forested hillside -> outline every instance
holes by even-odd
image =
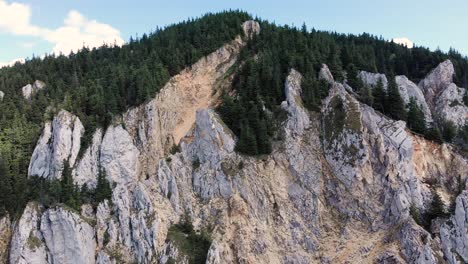
[[[6,210],[13,214],[19,212],[27,201],[37,198],[36,183],[26,177],[31,154],[45,120],[49,120],[61,109],[65,109],[79,116],[85,126],[84,145],[89,144],[93,131],[98,127],[107,127],[116,115],[153,97],[168,80],[183,69],[242,33],[241,23],[252,18],[245,12],[234,11],[208,15],[166,27],[130,40],[128,44],[121,47],[107,46],[91,50],[85,48],[69,56],[49,55],[42,59],[36,58],[9,68],[0,69],[0,90],[6,93],[0,107],[0,210]],[[240,61],[236,66],[233,83],[234,93],[226,93],[218,110],[226,123],[239,137],[236,150],[251,155],[271,153],[272,139],[280,140],[276,132],[285,115],[279,105],[285,98],[283,87],[287,73],[294,67],[305,76],[303,98],[306,105],[312,111],[320,111],[320,100],[328,95],[329,83],[318,80],[317,75],[322,63],[326,63],[337,80],[342,81],[347,76],[348,81],[362,100],[371,105],[374,100],[384,100],[384,105],[402,104],[391,88],[381,98],[375,93],[366,99],[365,87],[354,78],[359,70],[384,73],[389,76],[404,75],[416,82],[445,59],[451,59],[456,68],[456,81],[459,86],[468,87],[468,60],[456,52],[431,51],[420,46],[410,49],[368,34],[356,36],[307,29],[276,25],[266,21],[261,21],[261,33],[253,38],[242,51]],[[23,99],[20,88],[39,79],[48,85],[30,100]],[[420,115],[416,106],[408,113],[386,111],[383,106],[381,110],[396,119],[417,119]],[[410,122],[410,127],[417,132],[424,133],[426,128],[415,122]]]
[[[302,97],[309,110],[320,111],[321,100],[328,95],[329,84],[323,80],[318,80],[318,73],[323,63],[327,64],[336,80],[341,82],[346,77],[348,83],[359,96],[360,100],[395,119],[407,120],[407,115],[392,75],[405,75],[416,83],[444,60],[449,59],[454,63],[456,72],[455,81],[460,87],[468,87],[468,59],[452,49],[448,54],[438,51],[433,52],[423,47],[408,48],[367,34],[356,36],[307,29],[304,24],[301,29],[275,25],[266,21],[261,21],[261,34],[254,38],[243,51],[242,56],[246,63],[239,68],[233,86],[237,92],[234,97],[225,96],[224,104],[219,109],[224,120],[239,137],[238,150],[248,154],[261,154],[270,153],[270,139],[284,116],[281,114],[280,103],[285,99],[283,87],[286,76],[291,68],[297,69],[305,78]],[[364,86],[357,76],[359,70],[383,73],[390,77],[388,93],[382,89],[375,89],[371,95],[368,87]],[[421,128],[421,121],[417,104],[409,114],[409,125],[417,132],[423,134],[427,133],[429,138],[442,141],[441,135],[431,129]],[[468,128],[459,131],[466,141]],[[434,128],[444,130],[445,124],[435,124]],[[262,110],[264,106],[272,112],[273,116]],[[452,126],[448,129],[453,132]]]
[[[79,116],[85,127],[83,145],[89,144],[92,134],[97,127],[106,127],[115,115],[121,113],[131,106],[137,105],[154,96],[169,78],[242,33],[241,23],[251,18],[246,12],[225,12],[217,14],[209,14],[197,19],[191,19],[181,23],[163,28],[157,28],[154,32],[130,39],[129,43],[121,47],[108,45],[92,50],[84,48],[77,53],[68,56],[58,55],[48,55],[44,59],[34,58],[23,64],[17,64],[13,67],[0,69],[0,90],[6,94],[0,105],[0,157],[3,161],[4,166],[0,166],[0,209],[5,207],[11,212],[19,211],[35,191],[28,188],[27,171],[31,155],[45,120],[49,120],[61,109],[65,109]],[[26,100],[21,93],[21,87],[40,79],[47,84],[47,88],[39,92],[30,100]]]

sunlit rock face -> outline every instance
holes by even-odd
[[[459,87],[453,82],[453,77],[455,73],[454,66],[450,60],[446,60],[440,64],[425,77],[419,84],[419,86],[422,90],[425,96],[427,102],[433,113],[434,118],[443,121],[449,121],[453,122],[455,126],[462,127],[467,123],[468,117],[468,106],[464,105],[463,97],[467,89]]]
[[[22,94],[25,99],[29,100],[39,91],[45,89],[46,86],[44,82],[37,80],[32,84],[27,84],[26,86],[22,87]]]
[[[79,118],[76,116],[62,109],[53,120],[52,122],[47,122],[35,148],[29,165],[28,174],[31,176],[36,176],[53,179],[62,177],[61,176],[64,164],[64,161],[68,161],[70,167],[73,167],[77,158],[81,144],[81,138],[84,133],[84,128]]]

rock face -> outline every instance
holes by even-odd
[[[102,129],[97,129],[93,136],[92,140],[91,145],[84,153],[82,158],[77,162],[77,166],[73,171],[73,178],[75,182],[79,185],[87,184],[87,186],[92,188],[96,186],[97,178],[98,173],[99,175],[100,158],[102,139]]]
[[[419,86],[424,93],[427,102],[432,111],[435,118],[441,120],[452,121],[455,125],[460,127],[467,123],[468,117],[468,106],[464,105],[463,98],[466,89],[458,87],[453,82],[453,76],[455,72],[453,64],[449,59],[440,64],[423,79],[419,84]]]
[[[0,101],[3,101],[5,94],[3,91],[0,91]]]
[[[466,253],[466,190],[457,200],[456,214],[440,228],[440,240],[417,225],[410,215],[410,206],[426,210],[432,199],[431,188],[436,188],[447,201],[466,180],[468,172],[467,161],[446,145],[439,145],[409,133],[404,122],[391,120],[359,101],[323,67],[322,77],[332,84],[328,97],[323,100],[321,113],[310,112],[304,107],[301,97],[301,74],[292,69],[285,82],[285,100],[281,105],[287,116],[278,135],[283,140],[274,142],[272,154],[259,157],[248,157],[235,152],[236,138],[211,108],[217,104],[219,92],[231,79],[228,69],[235,63],[240,49],[246,43],[239,37],[171,79],[153,100],[125,113],[120,123],[95,132],[91,143],[78,161],[75,146],[82,134],[76,118],[63,111],[45,128],[34,153],[30,169],[45,177],[55,177],[62,165],[60,158],[68,158],[72,161],[74,182],[93,184],[101,167],[114,186],[111,201],[100,202],[94,213],[88,205],[82,207],[81,214],[60,207],[45,209],[31,202],[17,223],[13,224],[10,254],[10,263],[166,263],[172,258],[186,263],[187,258],[168,234],[170,226],[188,218],[197,230],[209,228],[212,241],[206,263],[438,263],[443,257],[455,260]],[[418,93],[410,82],[402,79],[402,86],[408,95]],[[255,25],[244,24],[244,28],[253,29]]]
[[[406,105],[410,102],[410,98],[414,98],[420,107],[424,114],[426,122],[430,123],[433,121],[432,116],[430,109],[420,88],[405,76],[396,76],[396,83],[399,89],[400,94]]]
[[[41,209],[36,203],[29,203],[22,215],[16,226],[10,244],[10,255],[9,257],[10,263],[48,263],[47,260],[46,246],[44,245],[42,233],[40,232],[38,224],[41,220],[40,213]]]
[[[386,74],[376,73],[372,73],[364,71],[360,71],[358,77],[362,80],[365,85],[371,86],[371,87],[376,85],[378,83],[379,79],[381,79],[384,86],[384,89],[386,89],[388,85],[388,81],[385,75]]]
[[[63,208],[49,209],[45,211],[36,204],[30,203],[26,208],[17,226],[11,241],[10,252],[10,263],[95,263],[95,246],[94,232],[93,228],[78,215]]]
[[[44,89],[46,85],[45,84],[44,82],[37,80],[31,85],[32,84],[25,85],[27,86],[22,87],[22,93],[24,98],[28,100],[29,100],[39,91]]]
[[[447,88],[453,81],[453,76],[455,72],[453,64],[450,60],[447,60],[442,63],[438,65],[438,67],[431,71],[419,84],[425,95],[429,105],[434,106],[436,99],[441,92]]]
[[[251,20],[249,21],[244,22],[242,26],[244,31],[245,35],[249,37],[249,38],[253,36],[253,35],[257,35],[260,34],[261,28],[260,29],[260,24],[256,21]]]
[[[330,83],[334,83],[334,79],[327,65],[326,64],[322,64],[322,66],[319,72],[319,79],[323,79]]]
[[[64,110],[61,110],[51,123],[50,122],[46,123],[42,134],[39,139],[31,159],[28,171],[28,175],[33,176],[37,176],[47,178],[60,178],[63,168],[63,162],[68,160],[70,167],[74,166],[77,157],[80,149],[81,138],[84,133],[84,128],[79,118]]]
[[[296,118],[287,123],[287,128],[292,131],[298,134],[303,134],[305,129],[309,128],[310,124],[310,121],[305,109],[302,104],[301,95],[301,84],[302,76],[296,70],[292,70],[286,80],[286,88],[285,92],[286,96],[286,100],[283,104],[283,108],[287,110],[291,118]],[[334,77],[331,77],[330,81],[332,81]],[[325,74],[326,70],[323,70],[324,74]]]
[[[466,190],[461,193],[456,200],[456,204],[455,213],[448,221],[443,224],[440,230],[440,235],[442,243],[442,248],[446,257],[447,257],[449,263],[453,264],[458,263],[468,263],[468,234],[467,230],[468,226],[468,190]]]
[[[63,208],[58,208],[45,211],[41,218],[40,225],[40,231],[42,234],[48,253],[50,263],[95,263],[95,251],[96,243],[94,237],[94,229],[78,215]]]
[[[113,183],[126,183],[136,179],[138,172],[138,162],[139,152],[133,143],[133,140],[127,131],[121,126],[110,126],[107,130],[102,142],[100,154],[100,164],[106,172],[108,179]]]

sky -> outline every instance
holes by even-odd
[[[108,43],[121,45],[133,36],[149,32],[155,28],[178,22],[188,18],[200,16],[208,12],[215,12],[230,9],[241,9],[261,18],[281,24],[300,26],[304,23],[310,28],[356,34],[365,32],[411,45],[426,46],[433,50],[439,48],[446,51],[451,47],[468,56],[468,0],[393,0],[389,1],[379,0],[286,0],[278,1],[268,0],[164,0],[134,0],[130,1],[112,0],[0,0],[0,67],[14,61],[54,52],[67,54],[85,45],[93,47]]]

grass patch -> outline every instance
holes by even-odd
[[[34,250],[42,245],[42,241],[37,237],[34,235],[32,231],[31,231],[27,241],[27,245],[30,250]]]

